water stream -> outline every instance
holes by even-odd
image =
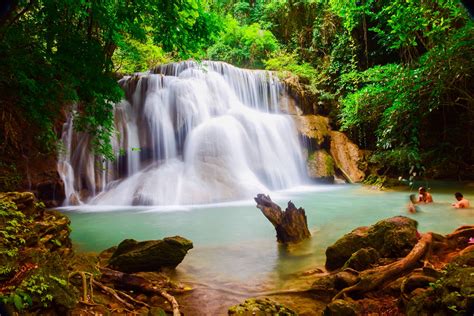
[[[420,232],[433,231],[445,234],[462,225],[474,223],[474,209],[457,210],[452,208],[453,192],[460,189],[459,184],[438,185],[431,186],[435,203],[431,205],[422,205],[420,214],[407,214],[408,191],[379,191],[356,185],[342,185],[299,187],[292,190],[272,193],[272,197],[283,207],[290,198],[298,207],[305,207],[312,239],[287,249],[277,245],[274,228],[255,206],[252,200],[212,205],[153,207],[124,207],[88,206],[66,208],[72,221],[72,238],[81,249],[98,251],[117,244],[125,238],[134,238],[138,240],[159,239],[167,236],[181,235],[194,241],[194,247],[178,267],[175,277],[179,280],[205,283],[213,288],[190,284],[198,289],[193,294],[202,305],[189,308],[201,310],[195,315],[225,315],[227,307],[259,292],[308,286],[305,281],[297,282],[294,274],[324,265],[325,249],[344,234],[359,226],[370,225],[381,219],[399,215],[406,215],[418,221]],[[474,197],[474,187],[462,188],[465,197]],[[230,295],[225,290],[233,291]]]

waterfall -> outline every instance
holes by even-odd
[[[114,116],[116,133],[112,141],[117,160],[104,162],[92,154],[89,136],[72,129],[74,114],[70,115],[63,128],[62,140],[64,147],[58,158],[58,170],[65,184],[66,204],[82,203],[112,205],[169,205],[210,203],[248,198],[258,193],[289,188],[301,184],[306,178],[304,164],[295,126],[291,118],[282,112],[285,108],[286,93],[277,76],[270,72],[258,70],[245,70],[220,62],[205,61],[201,63],[188,61],[159,66],[148,73],[125,77],[119,81],[125,92],[126,99],[115,105]]]

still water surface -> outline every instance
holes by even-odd
[[[139,240],[159,239],[169,236],[180,235],[193,241],[194,246],[177,269],[175,278],[182,281],[193,281],[215,289],[234,291],[234,295],[207,307],[209,313],[224,314],[226,304],[238,301],[238,297],[252,296],[258,292],[293,287],[296,273],[324,265],[326,248],[344,234],[359,226],[370,225],[381,219],[399,215],[408,216],[418,221],[420,232],[432,231],[443,234],[449,233],[459,226],[474,223],[474,208],[458,210],[450,206],[454,201],[453,192],[461,190],[468,199],[474,202],[474,187],[461,187],[455,184],[431,184],[431,190],[435,203],[420,206],[421,213],[407,214],[408,197],[411,191],[380,191],[357,185],[310,186],[271,194],[272,199],[283,207],[289,199],[296,205],[305,209],[312,238],[298,245],[287,248],[277,245],[274,228],[252,201],[244,201],[212,205],[155,207],[104,207],[90,206],[64,208],[72,222],[72,239],[80,249],[88,251],[99,251],[114,245],[127,238]],[[211,299],[219,301],[219,297],[207,297]]]

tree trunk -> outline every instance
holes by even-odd
[[[265,216],[275,227],[277,234],[277,241],[281,243],[296,243],[310,237],[311,235],[308,229],[307,220],[304,209],[302,208],[297,209],[291,201],[288,202],[288,208],[283,212],[280,207],[271,200],[270,197],[263,194],[258,194],[255,200],[257,203],[257,208],[259,208]]]

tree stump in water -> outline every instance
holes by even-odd
[[[259,208],[265,216],[275,227],[277,235],[277,241],[281,243],[294,243],[299,242],[311,236],[307,224],[307,220],[304,209],[302,208],[297,209],[291,201],[288,202],[288,208],[283,212],[280,207],[271,200],[270,197],[263,194],[258,194],[256,198],[254,198],[257,203],[257,208]]]

